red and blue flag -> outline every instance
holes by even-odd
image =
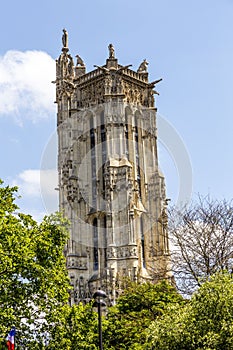
[[[12,327],[12,328],[9,333],[7,337],[7,346],[8,350],[14,350],[15,348],[15,334],[16,332],[15,327]]]

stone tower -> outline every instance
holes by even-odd
[[[135,280],[149,280],[153,281],[170,276],[166,205],[167,205],[164,178],[158,167],[156,116],[156,110],[154,98],[154,86],[162,79],[152,82],[148,81],[147,63],[145,59],[136,71],[119,64],[112,44],[108,46],[109,54],[104,66],[96,66],[91,72],[87,72],[83,60],[77,55],[77,63],[75,64],[68,47],[68,34],[64,28],[62,40],[63,45],[61,54],[56,62],[56,91],[58,146],[59,196],[60,208],[71,223],[70,239],[65,250],[68,271],[73,289],[71,296],[71,303],[90,298],[95,288],[104,288],[113,303],[121,288],[125,277]]]

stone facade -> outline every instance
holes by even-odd
[[[90,299],[95,288],[104,288],[113,304],[125,277],[135,280],[156,280],[169,277],[169,253],[166,208],[167,204],[164,179],[158,168],[156,112],[154,97],[157,93],[153,88],[162,79],[152,82],[148,81],[147,63],[145,59],[136,72],[127,66],[123,66],[118,63],[113,45],[109,44],[109,55],[104,66],[95,66],[94,70],[87,73],[85,64],[79,55],[75,64],[68,47],[68,33],[64,30],[62,51],[56,63],[56,88],[58,148],[59,192],[60,208],[71,223],[70,239],[65,250],[68,271],[73,289],[71,296],[71,303]]]

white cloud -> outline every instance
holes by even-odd
[[[18,194],[22,197],[24,206],[22,209],[21,200],[17,203],[22,211],[26,213],[32,215],[36,218],[42,218],[42,216],[49,214],[58,210],[58,193],[55,189],[57,186],[57,173],[56,169],[48,169],[44,170],[36,169],[29,169],[23,171],[17,175],[15,179],[11,182],[13,186],[18,186],[19,188]]]
[[[0,56],[0,114],[5,115],[14,115],[15,119],[21,122],[24,117],[35,122],[43,118],[47,118],[52,114],[54,117],[55,107],[54,103],[55,95],[55,86],[50,82],[55,79],[55,62],[53,58],[46,53],[41,51],[28,51],[24,52],[10,50],[4,56]],[[23,114],[23,118],[19,116]]]
[[[13,181],[13,185],[15,185],[19,187],[19,191],[22,196],[28,196],[39,197],[40,195],[40,170],[36,170],[28,169],[30,170],[25,170],[19,174],[18,175]]]
[[[12,182],[14,186],[18,186],[20,191],[23,196],[27,196],[40,197],[42,193],[48,196],[54,196],[54,192],[58,182],[57,177],[57,169],[47,169],[43,170],[39,169],[29,169],[23,171],[19,174],[17,176]]]

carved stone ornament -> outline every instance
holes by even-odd
[[[114,259],[131,258],[138,258],[137,246],[127,246],[117,247],[113,246],[108,248],[107,249],[107,255],[109,259]]]

